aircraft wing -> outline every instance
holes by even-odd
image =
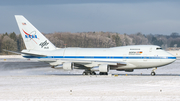
[[[126,65],[127,63],[126,62],[118,61],[105,61],[91,60],[81,60],[67,59],[62,59],[58,60],[62,62],[60,63],[70,62],[74,63],[76,65],[83,65],[87,67],[91,67],[98,66],[102,64],[106,64],[112,66],[122,65]]]
[[[74,63],[79,64],[90,64],[94,63],[99,64],[103,64],[116,65],[120,64],[124,65],[128,64],[126,62],[114,61],[90,61],[86,60],[88,61],[84,60],[80,60],[78,61],[77,60],[73,61]]]
[[[50,59],[44,60],[46,59],[41,60],[41,59],[38,61],[43,61],[49,63],[51,64],[49,65],[54,65],[56,69],[57,68],[62,68],[63,64],[66,63],[73,63],[76,69],[88,69],[86,68],[99,69],[97,68],[101,65],[108,65],[112,68],[110,69],[115,69],[119,67],[117,66],[122,66],[127,65],[127,63],[122,61],[106,61],[90,60],[84,60],[68,59],[60,59],[56,60],[48,61]]]

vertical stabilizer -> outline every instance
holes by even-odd
[[[16,20],[21,34],[24,41],[25,45],[28,51],[29,50],[53,50],[57,48],[41,33],[23,16],[21,15],[15,15]]]

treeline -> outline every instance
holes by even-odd
[[[47,34],[45,35],[54,45],[61,48],[65,47],[65,44],[68,47],[83,47],[88,48],[86,47],[93,48],[98,48],[96,47],[102,48],[106,48],[110,47],[121,46],[125,45],[132,44],[132,38],[131,38],[127,35],[126,34],[122,34],[106,32],[89,32],[79,33],[75,33],[63,32],[59,33],[55,32],[57,33]]]
[[[129,35],[125,33],[125,34],[114,33],[110,32],[88,32],[78,33],[60,32],[55,32],[57,33],[45,34],[45,35],[54,45],[61,48],[65,47],[65,43],[67,46],[68,47],[90,47],[90,48],[94,47],[105,48],[118,46],[135,45],[156,45],[160,46],[165,49],[166,49],[169,47],[173,47],[175,46],[180,47],[180,35],[177,33],[173,33],[170,35],[155,35],[151,34],[145,35],[141,33],[131,34]]]
[[[162,48],[167,49],[168,47],[172,47],[177,46],[175,47],[180,47],[180,35],[177,33],[173,33],[170,35],[154,35],[150,34],[146,35],[139,33],[133,34],[127,35],[129,34],[123,34],[108,32],[86,32],[78,33],[60,32],[54,32],[56,33],[44,34],[56,47],[63,48],[66,46],[67,47],[83,47],[88,48],[86,47],[93,48],[104,48],[120,46],[133,45],[151,45],[149,44],[161,46]],[[23,49],[25,49],[25,47],[21,34],[16,34],[13,32],[14,33],[10,33],[0,34],[0,54],[11,54],[13,53],[5,52],[4,53],[3,49],[14,51],[20,51]]]
[[[0,35],[0,54],[3,55],[5,54],[8,55],[13,53],[6,52],[2,50],[4,49],[14,51],[22,51],[20,50],[25,49],[25,46],[23,40],[21,36],[21,34],[17,35],[13,32],[14,33],[11,33],[7,34],[9,33],[1,34]]]

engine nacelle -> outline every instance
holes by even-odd
[[[70,62],[67,62],[63,63],[63,69],[66,70],[73,70],[74,68],[74,64]]]
[[[63,64],[59,64],[61,65],[53,66],[50,68],[58,69],[62,69],[63,68]]]
[[[99,72],[109,72],[110,66],[106,64],[101,64],[103,65],[99,65]]]

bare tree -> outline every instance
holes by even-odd
[[[147,41],[149,40],[145,37],[146,36],[140,33],[136,33],[138,34],[134,34],[128,35],[133,39],[133,43],[136,45],[144,45],[151,44]]]
[[[8,36],[7,35],[5,36],[4,37],[2,41],[2,49],[10,50],[15,51],[17,51],[17,42],[16,42]],[[6,52],[4,53],[11,54],[13,53]]]

